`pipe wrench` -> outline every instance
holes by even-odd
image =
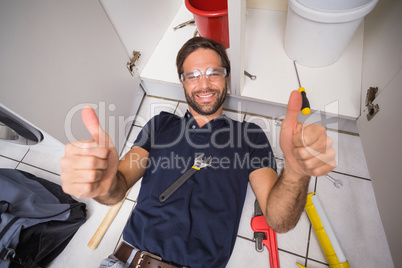
[[[204,158],[205,154],[202,154],[195,158],[194,165],[175,181],[159,196],[159,200],[160,202],[164,202],[177,190],[196,172],[203,168],[211,166],[212,158],[212,156],[207,157],[209,158]]]
[[[254,232],[254,236],[256,244],[256,249],[259,253],[263,251],[263,244],[268,248],[269,254],[270,268],[280,268],[279,261],[279,256],[277,242],[276,232],[271,229],[266,222],[265,218],[259,205],[258,201],[256,199],[254,206],[255,211],[254,216],[251,220],[251,226]]]

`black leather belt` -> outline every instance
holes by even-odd
[[[180,268],[183,267],[163,261],[160,257],[145,251],[140,251],[136,252],[134,258],[132,258],[132,253],[135,249],[126,243],[122,242],[114,253],[115,257],[126,264],[131,256],[132,260],[129,265],[129,267],[134,268]]]

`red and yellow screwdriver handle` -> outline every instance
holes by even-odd
[[[304,87],[301,87],[297,90],[301,93],[302,97],[302,102],[301,113],[304,115],[309,115],[311,111],[309,101],[307,97],[307,95]]]

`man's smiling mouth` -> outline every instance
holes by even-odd
[[[197,93],[197,97],[202,98],[209,98],[215,95],[215,93],[210,93],[212,94],[204,95],[198,95]]]

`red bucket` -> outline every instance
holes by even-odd
[[[226,47],[224,48],[229,48],[229,38],[228,15],[227,0],[185,0],[185,4],[188,10],[193,13],[195,22],[200,36],[209,38],[215,41],[222,43]]]

